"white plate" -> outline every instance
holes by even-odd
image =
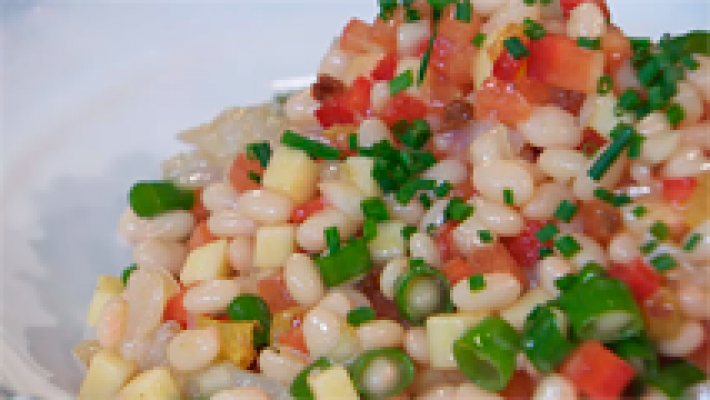
[[[69,352],[84,332],[84,315],[98,273],[117,274],[130,260],[129,250],[116,237],[117,218],[125,205],[127,189],[134,180],[158,177],[160,161],[181,149],[174,139],[176,132],[208,120],[226,107],[270,99],[274,80],[311,75],[329,44],[351,15],[369,19],[375,13],[375,0],[343,1],[222,1],[104,2],[11,1],[0,4],[3,86],[1,159],[2,205],[0,304],[0,381],[21,392],[53,399],[68,397],[80,383],[80,372]],[[659,2],[611,0],[614,18],[634,36],[708,28],[709,6],[705,0]]]

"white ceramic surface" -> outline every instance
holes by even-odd
[[[131,182],[159,176],[159,162],[181,148],[173,136],[179,131],[208,120],[226,107],[270,99],[275,81],[313,74],[324,51],[351,15],[370,19],[375,11],[375,0],[299,1],[250,0],[244,1],[55,1],[3,0],[0,4],[2,67],[2,135],[0,139],[1,219],[0,250],[0,382],[18,391],[52,399],[67,398],[79,385],[81,374],[69,351],[84,333],[84,315],[97,276],[101,273],[117,274],[130,260],[129,250],[117,239],[116,224]],[[707,0],[684,0],[669,2],[610,0],[614,17],[630,34],[658,36],[662,31],[679,32],[692,28],[708,29],[710,10]]]

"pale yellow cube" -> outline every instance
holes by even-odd
[[[277,226],[268,226],[259,228],[256,234],[254,264],[257,268],[270,269],[281,268],[289,257],[294,253],[295,249],[296,227],[293,225],[279,225]]]
[[[186,260],[183,268],[180,274],[180,281],[185,285],[206,280],[220,279],[229,276],[231,269],[228,260],[228,243],[226,239],[221,239],[199,247],[191,251]]]
[[[349,157],[343,164],[343,170],[346,177],[350,181],[368,197],[378,197],[382,194],[378,184],[372,176],[372,171],[374,167],[374,160],[369,157],[353,156],[355,157]]]
[[[584,124],[583,128],[592,128],[602,136],[606,138],[610,138],[610,133],[618,124],[623,122],[628,123],[632,122],[630,116],[625,114],[621,115],[617,115],[617,106],[618,100],[612,93],[604,95],[592,95],[587,98],[580,112],[580,118]]]
[[[383,262],[398,258],[405,257],[406,253],[407,244],[402,234],[402,230],[406,225],[400,221],[387,221],[377,225],[377,236],[368,244],[373,261]]]
[[[121,294],[124,288],[123,284],[120,278],[111,276],[101,275],[98,279],[96,288],[91,300],[86,319],[87,325],[94,327],[96,324],[101,311],[108,300],[117,295]]]
[[[343,400],[358,400],[359,398],[357,391],[347,371],[343,366],[338,365],[330,368],[322,372],[309,375],[308,379],[308,383],[315,400],[330,400],[334,399]]]
[[[485,80],[492,76],[493,72],[493,61],[490,56],[488,51],[481,50],[476,57],[473,64],[473,69],[472,73],[474,80],[474,84],[476,88],[480,88]]]
[[[433,368],[448,369],[456,369],[457,365],[453,353],[453,344],[458,339],[467,331],[489,315],[489,312],[467,312],[463,313],[449,314],[429,317],[426,322],[426,331],[429,348],[430,359],[430,363]]]
[[[264,173],[262,182],[264,187],[270,189],[280,192],[290,197],[298,204],[304,203],[309,200],[314,196],[319,176],[319,169],[317,163],[308,156],[305,152],[284,146],[275,150]]]
[[[548,301],[553,299],[554,297],[545,290],[539,287],[530,290],[526,293],[512,305],[505,309],[500,311],[500,316],[518,331],[522,330],[528,315],[535,307]]]
[[[180,391],[175,381],[167,368],[162,367],[149,370],[143,372],[128,383],[120,393],[119,400],[176,400],[180,399]]]
[[[78,398],[81,400],[109,400],[114,398],[119,392],[124,385],[138,370],[138,366],[133,362],[124,360],[118,355],[108,350],[101,350],[92,357],[89,366],[89,368],[79,391]]]

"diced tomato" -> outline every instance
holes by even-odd
[[[231,166],[229,174],[230,182],[233,188],[239,193],[250,190],[255,190],[260,188],[260,184],[254,181],[249,178],[249,172],[254,172],[260,175],[264,172],[258,160],[249,160],[244,153],[240,153],[235,159]]]
[[[262,299],[267,303],[272,314],[278,313],[287,309],[298,305],[289,295],[283,276],[280,274],[275,274],[261,280],[257,284],[257,290]]]
[[[287,331],[283,333],[279,336],[278,340],[281,344],[299,352],[303,354],[308,355],[309,354],[304,335],[302,326],[299,325],[294,327]]]
[[[500,80],[507,81],[512,81],[518,76],[524,64],[524,60],[515,59],[507,50],[501,53],[501,54],[494,63],[493,68],[493,75]]]
[[[610,11],[608,6],[605,0],[560,0],[560,4],[565,18],[569,18],[571,11],[575,9],[579,4],[586,3],[593,3],[597,5],[601,10],[604,14],[607,19],[610,19]]]
[[[552,88],[536,79],[532,79],[526,76],[519,76],[514,82],[514,86],[525,98],[529,103],[538,105],[547,104],[553,100],[553,95]]]
[[[592,399],[602,399],[619,398],[623,391],[633,378],[635,374],[634,369],[625,361],[608,349],[600,341],[588,341],[581,344],[570,357],[561,367],[561,374],[571,381],[578,390]]]
[[[519,236],[508,238],[503,238],[502,242],[507,248],[511,255],[522,268],[532,268],[535,264],[540,259],[539,254],[540,249],[551,243],[542,244],[537,238],[536,234],[543,226],[544,222],[533,220],[528,220],[524,229]]]
[[[452,286],[453,286],[460,281],[469,277],[475,273],[473,268],[465,259],[461,258],[457,258],[449,260],[442,266],[441,271],[446,277]]]
[[[461,21],[456,18],[456,4],[449,3],[444,10],[438,25],[437,36],[445,37],[450,40],[455,44],[461,46],[470,45],[473,39],[480,29],[481,23],[481,18],[476,12],[472,13],[470,22]]]
[[[581,151],[584,154],[589,155],[593,154],[607,144],[607,140],[594,130],[589,128],[586,129],[584,129],[583,134],[582,140],[580,144],[576,149]]]
[[[433,108],[437,111],[443,112],[444,107],[450,103],[453,100],[460,97],[460,89],[458,85],[440,72],[430,68],[427,72],[420,88],[422,94],[422,98],[426,101],[430,108]],[[430,113],[434,110],[430,109]]]
[[[206,209],[202,201],[202,195],[203,189],[199,189],[194,191],[195,200],[192,208],[191,213],[197,222],[201,221],[209,217],[209,210]]]
[[[422,101],[405,92],[399,92],[389,99],[384,108],[381,114],[381,119],[390,126],[401,120],[412,121],[425,118],[427,111],[426,104]]]
[[[397,53],[397,33],[400,22],[396,17],[387,21],[380,19],[375,20],[370,30],[370,40],[379,47],[379,52],[392,53]]]
[[[339,96],[328,99],[314,113],[322,127],[326,129],[337,124],[349,124],[355,122],[355,117],[353,113],[344,102],[344,98]]]
[[[663,276],[656,271],[645,261],[640,257],[631,262],[624,264],[616,264],[608,271],[611,276],[626,283],[632,291],[638,303],[640,303],[658,291],[663,281]]]
[[[471,71],[472,67],[472,61],[475,55],[475,48],[471,45],[462,46],[456,44],[453,40],[441,35],[437,35],[432,48],[430,63],[430,72],[435,71],[443,75],[458,85],[462,85],[472,81]]]
[[[549,92],[550,96],[550,101],[555,105],[577,116],[579,115],[582,105],[587,97],[586,94],[580,92],[556,88],[551,88]]]
[[[520,282],[522,287],[527,287],[527,278],[505,247],[499,244],[482,247],[473,251],[466,260],[462,258],[455,258],[445,263],[441,271],[447,278],[452,286],[476,273],[490,273],[497,272],[508,273],[514,276]]]
[[[446,261],[451,259],[456,256],[456,251],[453,245],[452,232],[455,229],[456,225],[453,221],[448,221],[439,227],[435,233],[433,239],[440,253],[441,260]]]
[[[299,224],[304,222],[306,220],[312,215],[324,209],[325,203],[323,197],[319,197],[314,199],[300,205],[292,211],[290,218],[290,222]]]
[[[544,83],[560,88],[588,93],[596,91],[598,82],[604,70],[604,58],[602,53],[582,48],[578,46],[575,40],[563,35],[549,33],[540,40],[532,41],[529,45],[530,55],[527,59],[528,76],[538,79]]]
[[[363,77],[358,77],[353,83],[349,89],[344,94],[343,103],[348,110],[357,118],[363,119],[369,114],[371,96],[370,94],[373,86],[372,81]]]
[[[388,319],[396,321],[400,321],[400,314],[394,301],[384,296],[380,288],[380,281],[381,271],[373,270],[366,274],[362,281],[357,285],[362,292],[368,299],[372,307],[376,314],[377,318],[382,319]]]
[[[701,346],[686,357],[688,361],[692,363],[703,370],[706,374],[710,374],[710,326],[706,320],[704,328],[705,330],[705,340]]]
[[[378,46],[372,41],[372,36],[371,26],[365,22],[356,18],[352,18],[345,27],[339,42],[340,48],[347,52],[362,53],[369,52]]]
[[[388,81],[393,79],[395,76],[397,64],[397,57],[396,53],[390,53],[378,62],[377,66],[375,68],[372,72],[371,76],[373,80],[378,81],[384,80]]]
[[[536,388],[536,382],[529,374],[521,370],[516,370],[513,375],[506,388],[499,393],[499,395],[509,400],[532,399]]]
[[[472,184],[471,180],[467,179],[460,183],[455,185],[452,189],[450,193],[451,197],[456,196],[460,197],[466,201],[475,195],[476,191]]]
[[[480,120],[490,120],[502,122],[508,124],[514,124],[518,122],[524,121],[530,118],[532,111],[531,103],[526,98],[516,87],[514,83],[506,82],[499,80],[494,77],[489,77],[481,86],[477,91],[474,106],[474,111],[475,119]]]
[[[190,251],[200,247],[217,239],[217,237],[212,234],[208,227],[207,220],[203,220],[197,223],[190,236],[187,244]]]
[[[666,179],[662,180],[662,189],[663,197],[667,203],[678,205],[686,203],[691,197],[698,184],[697,178],[692,177],[686,177],[688,178]]]
[[[613,74],[617,71],[624,61],[632,57],[632,50],[630,41],[622,31],[616,26],[612,24],[608,24],[601,43],[602,49],[605,55],[605,61],[606,65],[605,69],[607,73]]]
[[[185,330],[191,322],[192,316],[185,308],[183,304],[183,299],[188,289],[184,289],[176,294],[167,301],[163,314],[163,319],[166,321],[175,321]]]

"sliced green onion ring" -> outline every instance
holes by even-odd
[[[552,372],[564,361],[574,348],[572,344],[567,338],[559,325],[555,314],[551,308],[547,306],[539,306],[528,315],[524,326],[521,341],[521,345],[531,363],[540,371],[545,374]]]
[[[400,275],[396,280],[394,285],[395,303],[402,318],[415,324],[421,325],[428,316],[437,313],[453,311],[453,305],[450,298],[450,286],[447,279],[440,271],[429,266],[419,260],[411,260],[409,269]]]
[[[369,350],[361,355],[350,365],[349,370],[353,381],[358,391],[363,397],[368,399],[375,398],[385,398],[396,395],[404,390],[414,381],[415,367],[414,363],[408,355],[400,349],[392,348],[381,348],[379,349]],[[373,388],[368,387],[368,375],[376,373],[382,367],[387,368],[393,365],[397,368],[397,377],[396,381],[387,386],[386,390],[377,391]],[[382,363],[390,363],[390,365],[384,364]]]
[[[290,395],[296,400],[313,400],[314,396],[308,384],[307,378],[312,371],[317,370],[323,370],[332,366],[332,362],[327,358],[321,357],[302,370],[293,380],[289,388]]]

